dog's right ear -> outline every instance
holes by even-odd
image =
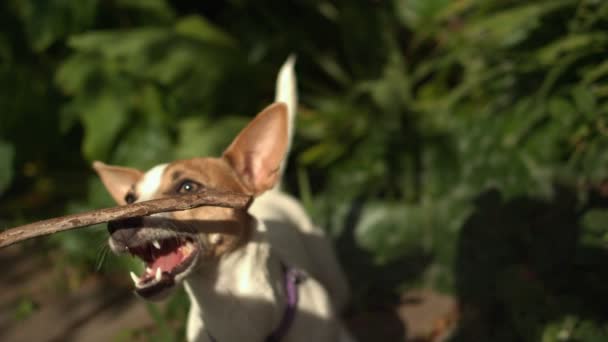
[[[288,118],[287,107],[285,103],[278,102],[269,106],[257,115],[239,134],[225,151],[223,156],[233,168],[243,183],[252,194],[257,196],[270,189],[279,181],[281,163],[286,153],[288,142]]]
[[[143,172],[132,168],[108,165],[98,161],[94,161],[92,167],[96,171],[107,190],[116,202],[121,205],[126,204],[125,197],[135,183],[143,176]]]

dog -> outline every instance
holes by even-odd
[[[292,138],[297,102],[296,78],[294,72],[294,58],[290,57],[282,67],[277,78],[275,102],[260,112],[236,137],[219,158],[197,158],[158,165],[145,172],[130,168],[108,165],[95,160],[93,167],[111,196],[119,205],[200,191],[205,188],[245,193],[254,196],[254,201],[248,210],[214,207],[204,207],[108,223],[110,249],[117,254],[128,253],[142,259],[146,267],[142,275],[131,274],[137,295],[147,299],[161,299],[183,282],[191,304],[187,324],[187,340],[192,341],[287,341],[353,341],[338,316],[347,303],[349,289],[345,277],[330,243],[321,229],[315,226],[298,201],[280,190],[281,180]]]

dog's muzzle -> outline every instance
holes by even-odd
[[[165,222],[154,218],[143,219],[139,217],[108,222],[108,230],[110,234],[110,247],[116,253],[129,253],[143,261],[145,271],[139,277],[131,271],[131,276],[135,285],[135,292],[142,297],[151,299],[158,298],[175,284],[185,278],[196,265],[201,248],[196,235],[190,233],[182,232],[161,227],[148,227],[149,222]]]

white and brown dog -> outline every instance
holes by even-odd
[[[350,340],[339,319],[339,313],[347,303],[348,287],[330,243],[319,228],[314,225],[297,200],[281,192],[279,186],[292,134],[297,98],[293,59],[291,57],[281,69],[277,82],[276,102],[265,109],[241,131],[220,158],[197,158],[158,165],[146,172],[95,162],[93,166],[112,197],[120,204],[142,201],[198,191],[205,188],[239,192],[254,195],[255,199],[248,212],[225,208],[207,207],[114,222],[107,225],[110,232],[109,246],[115,253],[129,253],[142,259],[147,269],[141,277],[132,273],[136,293],[147,299],[161,298],[183,281],[191,303],[186,334],[189,341],[331,341]]]

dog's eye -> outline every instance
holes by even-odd
[[[200,187],[201,186],[197,183],[189,180],[185,180],[187,181],[182,182],[179,187],[178,189],[178,193],[191,193],[197,191]]]
[[[134,194],[130,193],[128,193],[125,197],[124,199],[127,204],[131,204],[131,203],[135,202],[136,198],[135,198]]]

